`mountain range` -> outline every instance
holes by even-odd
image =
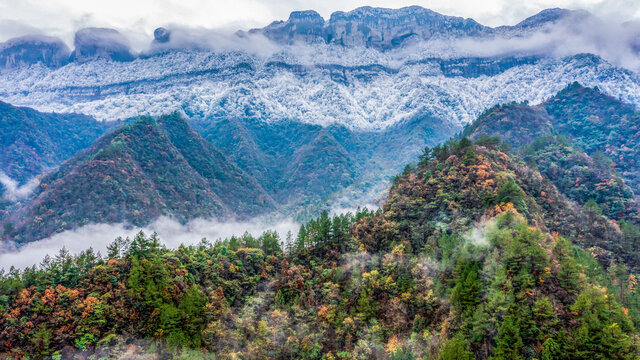
[[[599,127],[610,135],[589,134],[597,145],[602,135],[611,150],[579,149],[587,137],[570,126],[589,130],[589,124],[635,116],[628,106],[594,89],[573,84],[541,105],[511,103],[490,109],[455,138],[424,149],[416,163],[409,164],[393,180],[381,208],[331,216],[326,211],[283,239],[270,230],[257,237],[247,233],[212,243],[206,240],[168,250],[156,234],[114,239],[103,257],[90,249],[74,256],[63,250],[34,267],[0,274],[0,356],[22,359],[32,357],[144,359],[149,357],[215,359],[249,358],[438,359],[637,359],[639,354],[640,292],[636,274],[639,269],[640,230],[637,213],[615,210],[617,205],[637,201],[610,156],[615,157],[617,140],[613,128]],[[106,136],[66,164],[96,161],[135,158],[143,170],[166,174],[155,160],[167,157],[186,142],[203,149],[202,141],[177,114],[157,119],[144,117]],[[174,145],[164,154],[149,142],[135,142],[148,138],[167,148],[163,135]],[[321,131],[311,147],[329,142],[327,132]],[[607,119],[599,119],[590,103],[600,104],[598,111],[606,109]],[[593,180],[585,197],[573,190]],[[173,156],[171,163],[182,169],[187,166]]]
[[[639,23],[612,24],[581,10],[547,9],[513,26],[492,27],[415,6],[400,9],[364,7],[323,18],[316,11],[297,11],[264,27],[228,34],[177,26],[158,27],[147,49],[133,50],[127,38],[112,28],[85,28],[75,34],[73,49],[55,37],[28,35],[0,44],[0,359],[320,359],[459,360],[640,359],[640,99]],[[284,217],[295,220],[298,231],[251,233],[259,222],[277,228]],[[224,239],[202,239],[201,228],[218,235],[217,227],[245,233]],[[166,238],[137,230],[168,223]],[[58,246],[63,248],[52,256],[39,254]],[[110,245],[98,240],[114,236]]]
[[[9,40],[0,46],[1,79],[0,99],[12,104],[28,106],[44,111],[81,113],[109,121],[145,115],[157,116],[179,109],[191,117],[213,120],[223,117],[252,118],[262,122],[293,121],[320,125],[339,124],[356,129],[380,129],[416,117],[432,116],[459,128],[472,121],[488,107],[512,101],[542,102],[573,81],[589,86],[597,86],[606,93],[635,105],[640,103],[637,74],[629,69],[637,55],[633,49],[638,38],[634,27],[607,23],[586,12],[557,9],[546,10],[513,26],[487,27],[472,20],[448,16],[415,6],[401,9],[359,8],[349,12],[337,12],[326,21],[313,11],[293,12],[288,20],[275,22],[263,28],[227,35],[178,27],[158,28],[148,49],[135,52],[125,37],[113,29],[89,28],[76,32],[73,51],[56,38],[31,36]],[[588,29],[619,25],[621,34],[606,38],[589,34]],[[581,48],[574,44],[588,44]]]
[[[531,38],[551,37],[560,29],[575,35],[598,20],[588,12],[548,9],[513,26],[488,27],[468,19],[447,16],[416,6],[394,10],[368,7],[333,14],[327,21],[313,11],[293,12],[288,20],[228,36],[211,32],[199,33],[180,27],[157,28],[148,50],[134,52],[125,37],[112,29],[87,28],[76,32],[73,50],[58,39],[32,35],[8,41],[0,46],[0,99],[24,108],[2,107],[2,115],[8,130],[3,133],[4,152],[2,218],[14,240],[29,241],[93,222],[121,222],[142,225],[161,215],[174,216],[183,223],[197,217],[248,217],[273,211],[306,220],[326,209],[379,203],[392,177],[420,155],[424,147],[443,142],[497,104],[521,103],[526,119],[550,121],[547,127],[514,130],[565,136],[576,143],[561,151],[587,151],[586,165],[603,154],[614,163],[612,175],[589,179],[624,181],[621,192],[638,192],[635,174],[635,109],[640,102],[638,74],[597,54],[559,54],[557,40],[536,49],[526,46]],[[564,88],[577,80],[586,90],[568,96],[576,109],[562,107]],[[502,41],[517,51],[477,52]],[[610,216],[630,209],[626,201],[604,211]],[[151,144],[172,150],[157,154],[142,151]],[[140,122],[155,122],[153,133],[139,130]],[[172,169],[173,179],[152,171],[162,168]],[[104,201],[87,201],[93,190],[102,194]],[[117,174],[115,163],[128,168],[133,174]],[[33,188],[33,195],[7,198],[8,192],[26,194]],[[198,198],[202,205],[192,209],[184,204]],[[172,112],[173,126],[162,126]],[[172,139],[174,132],[184,133],[185,139]],[[27,129],[36,129],[38,135],[30,138]],[[604,120],[605,128],[592,120],[596,117]],[[115,186],[97,183],[108,178]],[[251,194],[250,202],[239,194]],[[156,165],[147,169],[147,159]]]
[[[161,216],[168,216],[182,222],[198,218],[243,219],[276,213],[307,219],[331,204],[347,203],[362,194],[369,198],[379,196],[387,179],[426,145],[434,145],[454,130],[433,124],[430,118],[415,120],[411,126],[394,126],[383,132],[353,131],[343,126],[324,127],[299,123],[264,124],[238,119],[210,123],[187,120],[178,113],[157,118],[143,117],[109,128],[97,127],[107,133],[100,138],[80,126],[64,127],[69,118],[78,117],[94,126],[105,124],[84,116],[48,114],[30,110],[33,117],[23,124],[39,128],[41,138],[58,146],[30,148],[29,162],[7,152],[7,169],[11,171],[13,165],[33,163],[32,168],[41,169],[32,193],[17,201],[5,201],[2,221],[5,227],[4,237],[20,244],[93,223],[124,223],[137,226],[146,225]],[[9,119],[16,113],[26,110],[7,105],[0,116]],[[17,179],[33,175],[26,169],[9,173]],[[68,139],[78,138],[88,143],[97,137],[91,146],[80,147]],[[8,138],[13,148],[22,143],[22,139]],[[17,127],[11,130],[8,124],[7,133],[26,134]],[[51,154],[75,154],[63,160]],[[400,156],[389,156],[399,152],[406,152]]]
[[[5,235],[18,243],[44,237],[56,232],[75,228],[90,223],[106,223],[127,222],[134,225],[144,225],[162,215],[170,215],[181,220],[203,217],[227,218],[233,215],[253,215],[275,209],[275,204],[255,180],[232,163],[221,153],[195,133],[181,117],[175,114],[154,119],[141,117],[131,124],[122,126],[97,140],[93,145],[75,155],[56,170],[42,179],[31,201],[7,217],[13,231],[5,231]]]
[[[406,164],[416,160],[424,147],[437,145],[456,132],[455,128],[438,127],[432,118],[417,119],[408,124],[398,124],[381,131],[358,131],[337,125],[324,127],[296,122],[265,123],[232,118],[222,121],[185,120],[179,113],[156,118],[142,117],[112,130],[41,178],[41,182],[30,197],[20,202],[7,203],[3,223],[8,226],[3,236],[20,244],[92,223],[127,223],[138,226],[145,225],[161,216],[170,216],[182,222],[197,218],[247,218],[276,212],[304,219],[337,204],[347,207],[359,200],[382,199],[386,182]],[[546,176],[563,195],[583,206],[593,201],[609,219],[634,222],[639,211],[636,196],[638,190],[636,158],[638,110],[595,89],[574,83],[540,105],[510,103],[489,109],[461,132],[462,136],[478,141],[488,136],[501,138],[525,161]],[[47,158],[36,153],[44,166]]]

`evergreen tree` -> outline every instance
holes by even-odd
[[[523,342],[520,333],[520,328],[515,317],[511,315],[507,315],[500,325],[498,333],[497,343],[494,352],[494,356],[490,358],[493,360],[518,360],[523,359],[521,352],[523,346]]]
[[[474,360],[474,355],[469,349],[469,345],[467,341],[461,336],[454,336],[454,337],[446,341],[442,346],[438,355],[438,360]]]

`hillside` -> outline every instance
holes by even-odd
[[[205,120],[193,120],[194,127],[205,138],[226,154],[240,167],[257,180],[279,205],[282,211],[306,220],[333,205],[350,206],[349,202],[369,203],[383,193],[389,178],[399,172],[406,163],[414,161],[425,146],[432,146],[447,139],[455,133],[456,128],[445,123],[440,123],[429,115],[402,122],[381,131],[352,130],[344,126],[336,125],[325,127],[292,121],[276,123],[264,123],[257,119],[225,118],[212,122]]]
[[[553,116],[555,129],[590,154],[601,152],[613,160],[624,179],[636,193],[640,193],[640,133],[640,112],[630,105],[610,96],[605,95],[597,88],[584,87],[575,83],[559,93],[551,100],[544,104],[546,111]]]
[[[571,199],[583,205],[592,200],[599,204],[606,215],[613,219],[638,221],[638,205],[635,194],[640,194],[638,179],[639,134],[640,113],[627,104],[603,94],[597,89],[587,88],[574,83],[537,107],[514,103],[495,107],[483,114],[478,120],[466,127],[462,134],[472,139],[478,139],[484,136],[498,136],[515,150],[524,161],[534,165]]]
[[[234,358],[433,359],[637,359],[640,315],[637,278],[614,259],[604,257],[590,242],[606,245],[603,230],[615,238],[620,235],[617,226],[598,214],[582,212],[540,174],[512,157],[492,138],[474,144],[465,139],[426,150],[418,166],[408,167],[395,179],[383,208],[377,212],[364,211],[332,218],[325,214],[301,227],[299,234],[282,239],[270,231],[256,238],[249,235],[216,243],[206,242],[173,250],[164,248],[155,235],[116,240],[103,258],[90,251],[74,257],[63,251],[37,268],[11,272],[0,277],[1,307],[0,354],[18,359],[53,357],[141,359],[150,357],[230,359]]]
[[[14,230],[8,234],[8,238],[18,242],[32,241],[60,231],[70,229],[90,223],[105,223],[126,222],[135,225],[144,225],[162,215],[172,216],[182,221],[199,217],[218,217],[251,215],[274,208],[273,202],[256,181],[233,164],[221,153],[197,135],[179,115],[174,114],[156,119],[143,117],[104,136],[89,148],[81,152],[62,165],[59,170],[43,178],[35,197],[8,218]]]
[[[98,121],[88,116],[73,114],[42,113],[32,109],[23,107],[16,107],[0,101],[0,170],[21,184],[26,182],[31,178],[59,165],[80,150],[89,147],[97,138],[108,130],[113,125]]]

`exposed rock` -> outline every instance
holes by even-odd
[[[40,63],[45,66],[55,68],[62,66],[68,61],[70,50],[64,42],[58,38],[39,35],[28,35],[23,37],[14,38],[0,44],[0,68],[16,68],[22,66]]]
[[[154,30],[154,42],[161,43],[165,43],[169,42],[171,34],[171,33],[168,29],[161,27],[158,28]]]
[[[134,55],[131,50],[129,42],[125,37],[116,30],[105,28],[86,28],[78,31],[75,35],[74,45],[75,49],[71,57],[71,61],[85,62],[98,59],[108,59],[116,61],[130,61],[134,59]]]
[[[297,42],[302,42],[311,43],[324,41],[323,36],[323,29],[325,21],[316,11],[309,10],[307,11],[296,11],[291,13],[288,21],[277,21],[262,29],[254,29],[249,32],[254,33],[260,32],[270,39],[279,43],[290,44]]]

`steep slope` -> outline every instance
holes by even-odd
[[[546,136],[538,139],[521,151],[522,159],[530,164],[535,164],[539,171],[553,181],[561,192],[582,205],[586,205],[593,201],[598,204],[604,214],[612,219],[638,221],[638,202],[633,190],[624,181],[610,159],[601,153],[596,153],[591,156],[578,149],[563,137]]]
[[[59,170],[43,179],[36,197],[9,218],[15,229],[8,236],[18,242],[32,241],[60,231],[91,223],[127,222],[136,225],[143,225],[162,215],[172,216],[182,221],[198,217],[245,215],[273,209],[272,201],[255,181],[231,163],[218,151],[214,149],[189,128],[185,120],[176,114],[160,117],[157,121],[151,118],[141,118],[99,139],[92,147],[83,151],[61,166]]]
[[[101,135],[114,125],[99,122],[88,116],[73,114],[42,113],[32,109],[23,107],[15,107],[9,104],[0,102],[0,170],[18,182],[23,183],[50,168],[57,166],[80,150],[86,148]]]
[[[326,194],[330,195],[342,188],[351,184],[358,175],[358,170],[352,156],[328,131],[323,129],[310,143],[300,147],[294,152],[291,163],[287,166],[283,180],[285,184],[283,187],[287,189],[287,202],[300,197],[313,199],[313,195],[309,197],[305,194]],[[302,205],[310,200],[302,199]]]
[[[448,359],[636,359],[639,351],[638,332],[640,313],[637,277],[621,266],[600,256],[601,252],[569,234],[586,234],[597,242],[604,240],[601,229],[617,230],[599,215],[582,214],[539,173],[511,157],[494,141],[475,144],[465,139],[428,150],[415,168],[408,168],[397,177],[382,210],[375,212],[364,211],[332,217],[326,213],[302,226],[296,238],[288,237],[283,250],[276,232],[266,232],[257,238],[247,234],[215,243],[203,242],[173,250],[164,248],[157,236],[140,234],[131,239],[116,239],[103,259],[88,251],[75,257],[63,251],[39,267],[0,275],[0,355],[22,360],[32,356],[97,357],[120,359],[168,358],[229,359],[237,358]]]
[[[48,67],[60,67],[67,63],[69,59],[70,51],[66,44],[60,39],[46,36],[29,35],[11,39],[0,45],[0,69],[5,69],[18,68],[36,64],[41,64]]]
[[[434,321],[442,326],[450,341],[440,346],[440,359],[497,359],[570,358],[578,352],[587,358],[600,356],[636,359],[638,349],[616,350],[605,356],[606,341],[588,349],[584,346],[592,341],[578,334],[583,331],[606,331],[602,322],[608,315],[595,315],[594,303],[604,305],[604,298],[614,296],[626,305],[634,302],[635,295],[624,294],[626,280],[616,280],[614,273],[619,270],[621,279],[630,275],[616,265],[616,261],[625,261],[638,272],[637,256],[632,262],[622,248],[623,237],[617,225],[596,213],[584,211],[560,194],[550,181],[535,170],[524,165],[497,146],[498,142],[486,138],[475,144],[465,138],[428,150],[415,169],[408,169],[395,181],[381,214],[358,224],[355,231],[365,249],[372,253],[400,254],[400,250],[431,254],[431,259],[440,259],[436,266],[427,262],[427,267],[445,269],[432,280],[449,288],[449,317]],[[617,295],[602,295],[608,290],[584,284],[598,282],[594,276],[605,278],[604,272],[591,262],[595,258],[610,269],[607,282],[621,292]],[[607,343],[614,348],[629,341],[635,331],[628,320],[621,320],[629,333]],[[629,314],[629,309],[613,305],[620,310],[604,314]],[[593,316],[591,329],[584,325],[584,316]],[[381,297],[368,295],[369,303],[383,301]],[[565,239],[569,239],[580,247],[572,249]],[[467,244],[466,251],[455,250],[461,244]],[[577,296],[575,291],[580,288],[585,292]],[[389,272],[380,273],[382,281]],[[558,319],[549,324],[548,318]]]
[[[222,118],[214,122],[203,120],[193,120],[194,126],[203,136],[231,158],[238,166],[257,179],[264,189],[288,212],[304,219],[313,216],[332,205],[349,206],[348,202],[357,199],[361,203],[368,203],[383,194],[389,178],[402,169],[405,164],[415,160],[425,146],[432,146],[455,134],[456,128],[446,123],[440,123],[428,115],[401,122],[380,131],[360,131],[337,125],[323,127],[294,121],[267,123],[254,119]]]
[[[551,116],[542,108],[530,106],[526,104],[511,103],[493,107],[485,112],[476,120],[465,127],[462,135],[474,140],[476,140],[483,136],[498,136],[512,147],[518,149],[531,143],[540,137],[553,134],[553,128]]]
[[[76,32],[74,39],[74,50],[70,56],[70,61],[85,62],[101,59],[106,59],[116,61],[130,61],[134,59],[134,55],[126,38],[116,30],[105,28],[85,28]]]
[[[384,208],[391,217],[385,220],[399,224],[399,235],[407,238],[413,249],[418,250],[432,237],[444,231],[458,231],[480,221],[498,207],[510,202],[534,226],[570,237],[573,241],[586,247],[597,246],[616,254],[623,254],[617,250],[622,246],[617,241],[621,238],[619,228],[600,215],[591,216],[580,211],[580,206],[568,200],[564,194],[560,193],[551,181],[537,171],[523,164],[498,147],[494,139],[482,139],[474,145],[464,137],[460,142],[453,141],[426,151],[415,170],[405,169],[404,174],[395,180]],[[382,238],[370,238],[370,246],[377,251],[390,245]],[[416,222],[421,224],[419,229],[401,225]]]
[[[255,215],[274,208],[274,202],[264,191],[254,178],[246,173],[229,160],[227,156],[200,137],[186,122],[180,115],[162,116],[158,124],[171,142],[179,151],[191,167],[209,183],[211,190],[221,198],[226,206],[234,213],[241,216],[248,215]]]
[[[638,222],[638,203],[635,196],[639,191],[637,177],[637,170],[638,113],[630,106],[603,94],[596,89],[586,88],[574,83],[541,105],[532,107],[522,104],[510,104],[493,108],[489,110],[463,131],[463,135],[476,140],[484,136],[497,136],[514,148],[525,161],[536,166],[545,175],[567,196],[583,205],[593,199],[611,219],[626,219]]]
[[[351,184],[358,175],[361,163],[357,158],[371,149],[357,149],[349,146],[358,140],[357,134],[341,128],[345,132],[338,141],[335,136],[339,136],[340,130],[334,127],[325,128],[318,126],[294,122],[271,124],[235,119],[223,119],[212,124],[196,122],[196,127],[203,126],[201,133],[243,169],[254,177],[279,205],[282,211],[291,215],[306,218],[331,204],[340,191]]]
[[[562,91],[556,96],[544,104],[544,108],[554,119],[553,123],[558,132],[562,134],[582,148],[589,154],[601,151],[613,160],[627,183],[633,188],[636,193],[640,193],[640,112],[630,105],[610,96],[604,94],[596,88],[583,87],[575,83]]]

